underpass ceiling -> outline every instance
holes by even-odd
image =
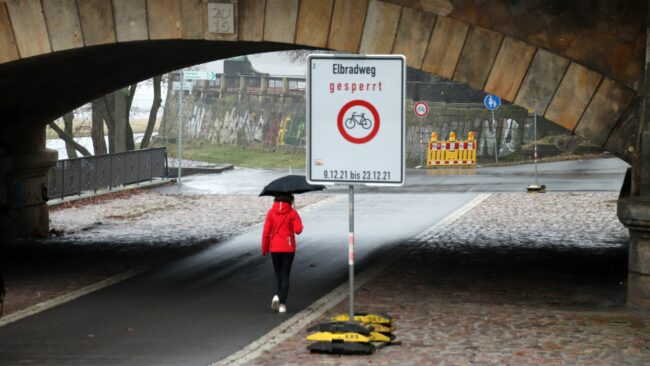
[[[508,35],[570,59],[621,82],[635,90],[640,91],[644,65],[646,30],[647,0],[605,0],[601,1],[581,0],[448,0],[383,0],[390,2],[450,17]]]

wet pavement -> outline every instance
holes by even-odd
[[[396,335],[403,345],[389,346],[369,356],[349,356],[312,354],[307,351],[306,328],[246,364],[259,366],[278,365],[643,365],[650,364],[650,312],[632,309],[625,305],[626,253],[627,232],[615,217],[615,193],[552,193],[537,195],[511,194],[494,194],[480,205],[442,230],[431,230],[396,248],[392,255],[398,258],[392,266],[355,292],[358,311],[386,312],[396,316]],[[348,304],[345,299],[328,311],[321,321],[336,314],[346,313]]]
[[[553,190],[575,192],[528,195],[524,193],[497,193],[443,229],[426,229],[472,198],[474,193],[432,194],[428,192],[522,191],[532,178],[530,166],[484,168],[469,176],[423,170],[408,171],[407,186],[400,189],[359,188],[358,203],[358,269],[371,268],[376,261],[395,258],[394,264],[356,292],[357,309],[390,312],[397,316],[397,334],[403,345],[385,348],[372,356],[348,357],[308,354],[304,329],[250,363],[258,365],[350,364],[426,365],[431,364],[650,364],[650,313],[625,307],[626,250],[627,232],[615,217],[615,203],[626,165],[617,159],[540,164],[540,181]],[[270,312],[267,302],[270,265],[257,255],[260,226],[271,199],[257,197],[263,183],[289,172],[240,169],[215,176],[188,176],[181,187],[166,187],[108,200],[99,205],[86,205],[53,211],[51,218],[56,234],[49,240],[5,247],[0,263],[6,270],[10,301],[21,290],[25,298],[45,299],[155,259],[167,258],[144,275],[0,328],[0,364],[210,364],[245,346],[285,320]],[[347,188],[339,186],[320,193],[297,196],[308,230],[299,239],[302,258],[295,263],[289,316],[295,314],[347,279]],[[332,314],[348,311],[344,300],[327,313]]]
[[[209,233],[221,227],[225,231],[235,228],[219,223],[221,218],[232,224],[238,221],[230,218],[255,218],[251,213],[256,207],[259,222],[271,203],[267,199],[249,195],[203,196],[166,194],[157,192],[143,192],[99,205],[83,206],[52,216],[65,233],[55,241],[43,244],[71,246],[103,248],[109,253],[116,251],[147,259],[147,253],[164,255],[165,260],[142,275],[10,324],[0,327],[0,364],[150,365],[209,364],[240,349],[321,297],[347,279],[347,196],[299,195],[298,202],[321,201],[301,211],[306,231],[298,237],[298,253],[292,270],[293,278],[286,317],[270,311],[272,267],[269,258],[260,255],[261,225],[254,225],[244,232],[220,241]],[[356,198],[358,269],[362,270],[385,255],[386,251],[422,231],[471,199],[475,194],[404,195],[386,194],[363,194]],[[74,227],[72,222],[62,223],[63,217],[80,217],[91,226]],[[436,210],[425,215],[420,214],[433,206]],[[50,255],[55,266],[59,258]],[[160,240],[156,243],[150,238],[157,235]],[[210,218],[194,219],[203,214]],[[99,218],[101,225],[91,225]],[[193,213],[183,205],[194,208]]]
[[[498,167],[485,167],[478,169],[408,169],[406,182],[403,187],[393,188],[370,187],[360,186],[356,188],[358,192],[422,193],[427,192],[524,192],[527,186],[534,182],[534,165],[527,164]],[[538,183],[546,185],[549,192],[602,191],[619,191],[626,171],[629,165],[617,158],[604,158],[566,161],[538,164]],[[208,175],[199,175],[184,177],[182,186],[173,186],[162,188],[160,192],[178,194],[258,194],[261,190],[261,182],[268,182],[291,172],[287,169],[266,170],[235,167],[235,170],[223,172],[218,180]],[[347,193],[347,186],[328,186],[329,192]],[[293,170],[293,174],[305,174],[303,170]]]

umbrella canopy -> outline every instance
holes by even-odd
[[[287,175],[271,182],[265,186],[259,196],[275,196],[281,194],[297,194],[311,191],[322,190],[326,187],[322,185],[314,185],[307,183],[305,176],[299,175]]]

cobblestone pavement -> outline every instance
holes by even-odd
[[[12,313],[94,283],[121,272],[155,260],[176,254],[180,255],[190,253],[244,231],[263,220],[273,198],[248,195],[191,195],[165,194],[148,190],[132,190],[79,202],[72,202],[50,210],[51,234],[47,239],[3,245],[0,265],[6,280],[5,316]],[[306,194],[296,197],[296,204],[299,209],[330,197],[324,194]]]
[[[134,243],[138,245],[148,244],[157,246],[166,245],[192,245],[200,241],[216,241],[240,232],[249,226],[263,221],[267,211],[272,203],[272,197],[259,197],[251,195],[191,195],[169,194],[146,190],[125,197],[104,202],[100,205],[84,205],[71,209],[53,210],[50,215],[51,228],[64,235],[50,238],[48,242],[73,242],[82,244],[99,243],[123,244]],[[298,196],[295,204],[300,208],[323,199],[326,195],[311,194]]]
[[[613,193],[547,193],[542,195],[496,194],[440,232],[426,232],[397,248],[395,264],[355,292],[356,310],[391,313],[397,317],[395,334],[404,344],[385,348],[370,356],[347,356],[312,354],[307,351],[306,330],[298,333],[253,361],[252,365],[485,365],[650,365],[650,312],[631,309],[625,306],[626,250],[627,232],[617,219],[615,205],[617,195]],[[335,314],[347,312],[347,299],[328,311],[322,321]]]

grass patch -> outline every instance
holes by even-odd
[[[233,164],[237,166],[253,168],[287,168],[291,167],[296,169],[305,167],[305,157],[304,152],[295,153],[291,153],[279,151],[273,151],[259,147],[243,147],[219,145],[183,144],[183,158],[190,160],[200,161],[218,164]],[[168,144],[167,151],[170,156],[177,157],[178,147],[173,144]]]

